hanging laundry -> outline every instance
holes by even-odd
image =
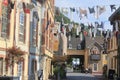
[[[76,31],[76,35],[79,36],[79,34],[81,31],[81,27],[79,26],[77,26]]]
[[[111,11],[112,13],[114,9],[115,10],[116,10],[116,6],[114,5],[110,5]]]
[[[103,30],[104,26],[104,22],[100,22],[102,23],[99,25],[99,28],[102,28]]]
[[[99,15],[100,15],[104,12],[106,11],[106,10],[105,6],[98,6],[99,11]]]
[[[90,37],[92,37],[92,30],[93,28],[92,23],[90,24],[88,24],[88,32]]]
[[[85,16],[86,18],[87,16],[87,10],[85,9],[78,8],[80,9],[80,16],[81,18]]]
[[[91,7],[88,7],[90,14],[95,13],[94,7],[90,8]]]
[[[107,33],[104,29],[102,33],[102,34],[104,38],[106,37]]]
[[[79,11],[77,7],[76,9],[75,9],[77,14],[79,14]]]
[[[71,13],[72,12],[75,12],[75,8],[70,8]]]
[[[62,7],[61,10],[62,13],[68,15],[68,8]]]
[[[95,22],[95,27],[99,28],[99,23],[97,22]]]
[[[106,39],[110,37],[109,32],[111,31],[109,29],[107,30]]]
[[[95,25],[94,30],[94,37],[96,37],[97,31],[97,27]]]

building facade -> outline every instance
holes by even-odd
[[[92,69],[92,73],[98,73],[102,74],[103,70],[103,66],[106,65],[106,62],[104,62],[108,60],[105,58],[104,59],[105,55],[104,53],[103,55],[103,50],[104,52],[103,47],[103,40],[104,38],[100,36],[97,36],[93,38],[89,37],[86,37],[86,48],[88,51],[87,50],[88,58],[88,68]]]
[[[2,70],[2,75],[11,76],[18,76],[22,79],[20,80],[27,80],[28,78],[28,64],[29,48],[29,35],[30,21],[29,23],[30,17],[30,10],[27,5],[31,4],[30,3],[30,0],[23,1],[21,0],[2,0],[0,5],[1,15],[1,27],[0,25],[1,31],[1,38],[3,38],[3,40],[1,39],[2,42],[0,42],[2,44],[1,48],[2,49],[1,52],[2,52],[4,56],[3,56],[5,60],[3,66],[0,68],[5,68],[3,72]],[[7,44],[3,44],[5,42]],[[2,41],[4,40],[4,42]],[[2,61],[1,63],[3,63]]]
[[[11,9],[11,7],[7,0],[6,1],[6,2],[3,0],[1,0],[0,3],[0,75],[2,76],[7,74],[6,63],[6,59],[7,49],[8,47],[12,47],[13,45],[13,40],[14,34],[13,36],[14,32],[13,34],[14,28],[14,22],[11,21],[15,19],[13,17],[14,13],[14,9],[13,11],[14,7],[14,5]]]
[[[42,49],[43,63],[43,78],[44,80],[48,80],[49,75],[53,74],[52,73],[51,68],[52,68],[51,63],[53,56],[53,44],[54,42],[53,43],[54,39],[53,35],[54,37],[53,30],[52,30],[54,26],[54,0],[49,1],[51,0],[45,0],[44,9],[45,9],[44,12],[45,10],[44,15],[44,19],[41,21],[43,21],[42,28]]]
[[[109,44],[108,49],[109,54],[108,55],[110,56],[108,66],[109,64],[109,68],[115,70],[115,73],[118,74],[119,78],[120,76],[120,58],[119,60],[120,54],[119,55],[120,50],[120,47],[119,42],[120,44],[119,40],[119,36],[120,32],[119,34],[120,28],[119,30],[120,26],[119,28],[120,24],[119,20],[120,22],[120,16],[119,18],[120,14],[119,15],[120,8],[118,8],[109,18],[109,20],[111,24],[113,27],[113,37],[108,40],[109,43],[107,44]]]
[[[41,51],[40,46],[41,48],[41,31],[42,23],[41,25],[42,17],[42,7],[44,4],[43,2],[37,1],[32,0],[31,3],[30,18],[30,46],[28,47],[30,47],[29,51],[30,49],[29,60],[29,68],[28,66],[29,70],[29,80],[36,80],[42,73],[43,68],[41,67],[42,63]]]

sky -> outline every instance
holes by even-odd
[[[102,22],[100,21],[104,22],[104,29],[108,30],[106,29],[112,29],[112,25],[111,27],[109,20],[108,22],[108,18],[113,14],[111,13],[114,13],[115,10],[112,11],[114,12],[111,12],[110,4],[111,5],[116,5],[116,9],[117,8],[120,6],[120,2],[118,5],[119,0],[55,0],[55,6],[59,7],[60,9],[64,7],[71,8],[69,7],[74,8],[78,8],[79,9],[80,8],[88,10],[87,11],[88,17],[86,18],[82,18],[80,21],[79,15],[78,15],[75,13],[70,14],[70,13],[67,15],[71,20],[79,23],[84,23],[85,24],[90,23],[94,23],[95,21],[100,22]],[[94,15],[89,13],[88,7],[96,7],[97,5],[101,6],[105,6],[106,10],[105,12],[100,15],[98,19],[95,18]]]

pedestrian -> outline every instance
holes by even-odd
[[[41,77],[43,72],[42,70],[38,70],[37,74],[38,76],[38,80],[40,80]]]

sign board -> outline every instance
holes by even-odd
[[[93,60],[100,60],[101,58],[100,54],[91,54],[90,59]]]

